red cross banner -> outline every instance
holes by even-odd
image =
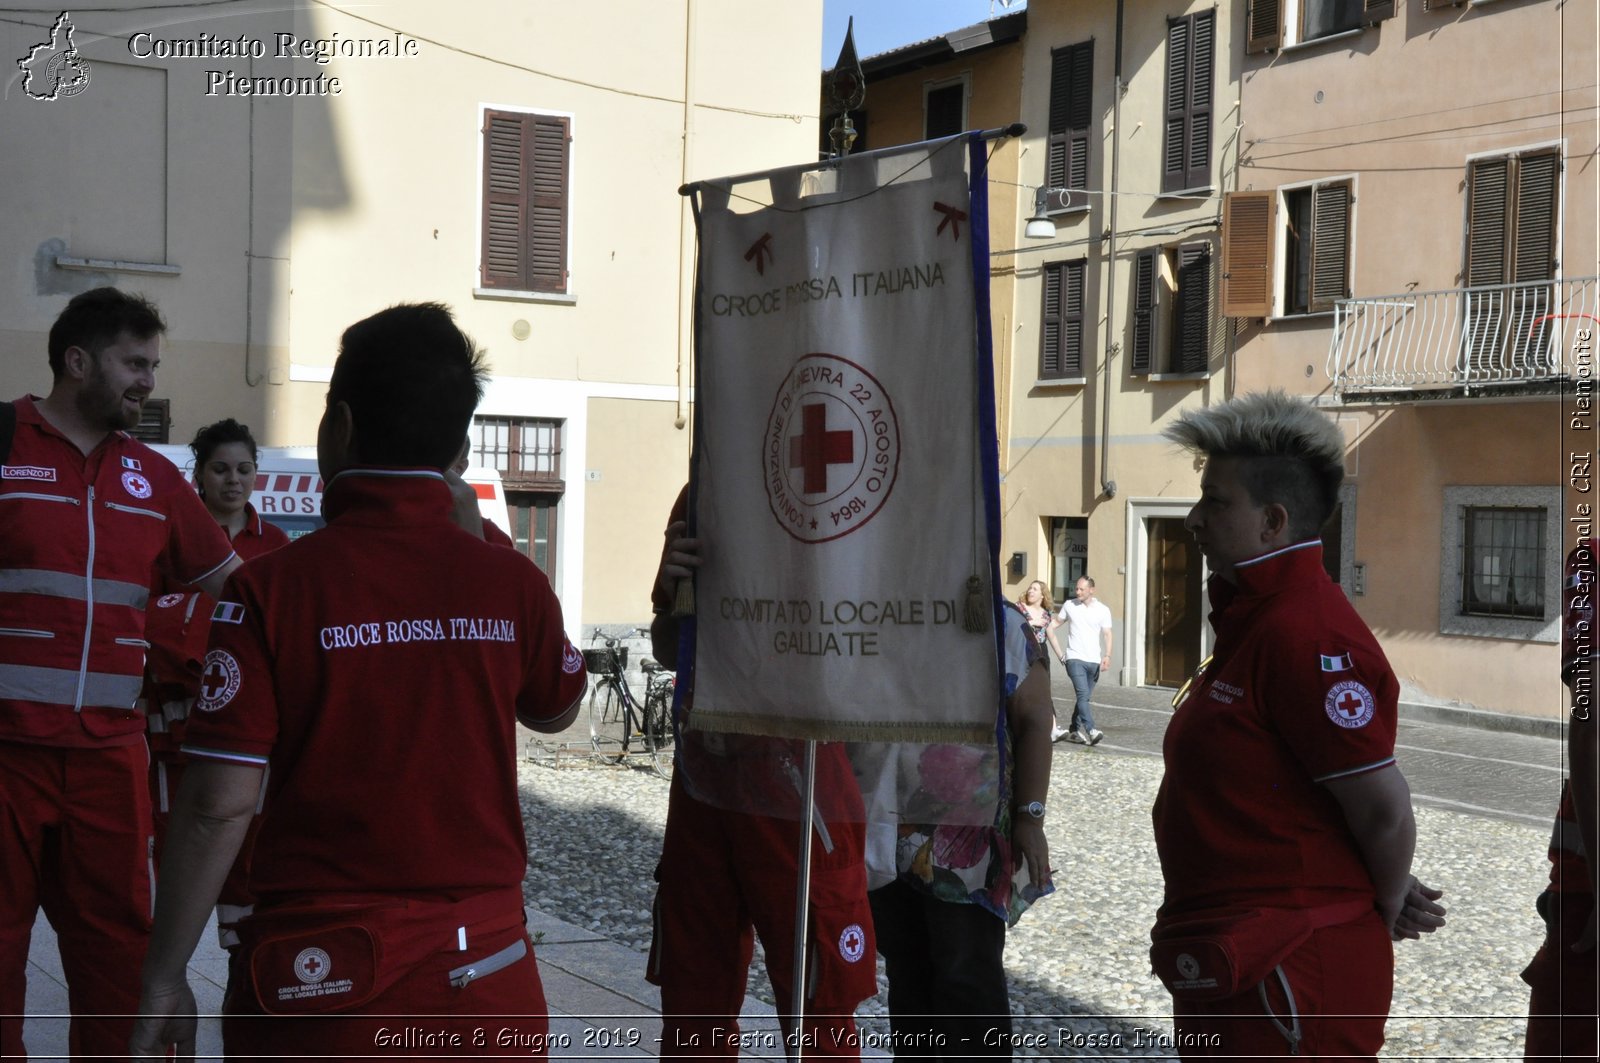
[[[985,158],[982,144],[957,139],[697,186],[700,245],[697,303],[696,429],[691,498],[694,533],[705,543],[696,588],[692,728],[794,738],[992,743],[998,706],[994,547],[989,527],[995,490],[993,404],[987,317],[987,224],[983,180],[969,182],[968,170]]]

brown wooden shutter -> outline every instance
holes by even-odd
[[[1078,190],[1087,188],[1093,75],[1093,40],[1055,49],[1052,53],[1052,63],[1046,182],[1048,186]],[[1087,204],[1087,196],[1074,195],[1060,200],[1064,208],[1078,208]]]
[[[1209,363],[1211,246],[1207,243],[1191,243],[1179,246],[1177,253],[1177,291],[1175,309],[1173,370],[1182,373],[1206,372]]]
[[[1157,342],[1156,328],[1159,280],[1159,256],[1164,253],[1158,248],[1139,252],[1135,259],[1131,298],[1133,317],[1129,372],[1133,374],[1144,374],[1152,371],[1153,355]]]
[[[1522,156],[1518,163],[1514,258],[1511,282],[1525,282],[1552,279],[1555,275],[1555,228],[1559,170],[1559,159],[1556,153]]]
[[[1363,14],[1365,23],[1369,25],[1392,17],[1395,13],[1395,0],[1363,0]]]
[[[1272,311],[1272,253],[1276,206],[1276,192],[1245,191],[1225,194],[1222,239],[1222,314],[1232,317],[1269,317]]]
[[[1283,21],[1282,0],[1251,0],[1246,14],[1247,28],[1246,53],[1257,53],[1274,50],[1280,47],[1283,35]]]
[[[483,225],[480,273],[481,285],[486,288],[519,289],[524,288],[524,234],[526,230],[528,206],[524,178],[524,164],[527,115],[488,111],[483,132]]]
[[[1084,345],[1085,335],[1084,306],[1086,261],[1079,261],[1063,264],[1062,293],[1062,369],[1065,376],[1080,377],[1084,372]]]
[[[567,118],[535,114],[488,111],[484,128],[484,165],[482,258],[480,269],[482,287],[563,293],[567,288],[567,249],[569,126]]]
[[[1041,343],[1039,376],[1042,380],[1063,375],[1061,365],[1061,299],[1062,269],[1059,264],[1047,264],[1043,270]]]
[[[1511,164],[1509,158],[1474,160],[1470,165],[1468,183],[1468,217],[1466,283],[1469,288],[1503,283],[1506,279],[1509,190]]]
[[[1169,21],[1166,85],[1166,105],[1162,177],[1162,192],[1207,187],[1210,181],[1211,133],[1213,89],[1214,11],[1206,11]]]
[[[1316,186],[1313,193],[1312,216],[1312,273],[1310,281],[1310,312],[1332,311],[1335,300],[1348,297],[1350,187],[1339,183]]]

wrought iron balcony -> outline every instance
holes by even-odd
[[[1335,304],[1334,326],[1326,369],[1336,395],[1347,402],[1388,397],[1439,398],[1552,391],[1573,374],[1575,352],[1593,349],[1592,333],[1600,324],[1600,277],[1584,277],[1342,300]]]

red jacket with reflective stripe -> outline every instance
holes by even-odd
[[[234,556],[225,535],[173,464],[122,432],[111,433],[87,456],[40,416],[32,396],[16,401],[17,425],[9,456],[0,470],[0,740],[69,747],[121,746],[139,742],[145,719],[135,710],[145,658],[145,612],[153,563],[164,554],[172,571],[186,583],[203,579]]]

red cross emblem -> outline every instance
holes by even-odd
[[[852,923],[843,930],[839,938],[838,945],[840,954],[847,962],[854,963],[859,961],[865,953],[865,935],[860,925]]]
[[[207,654],[200,682],[200,698],[195,707],[203,711],[216,711],[229,703],[238,691],[240,683],[240,670],[235,659],[226,650],[214,649]]]
[[[327,976],[331,967],[331,961],[327,953],[322,949],[313,947],[302,950],[296,957],[294,967],[296,975],[303,983],[312,984],[323,981]]]
[[[802,408],[802,432],[789,440],[789,469],[803,469],[803,491],[808,494],[820,493],[826,490],[828,483],[828,468],[832,465],[849,463],[854,460],[853,435],[849,430],[828,430],[826,426],[827,414],[826,407],[820,403],[807,403]]]
[[[882,383],[862,366],[833,354],[813,353],[799,357],[779,386],[761,443],[763,482],[774,517],[786,533],[803,542],[818,543],[838,538],[868,523],[887,500],[897,477],[901,446],[898,418]]]
[[[1327,692],[1325,700],[1325,711],[1331,721],[1342,728],[1353,729],[1365,726],[1373,717],[1375,710],[1375,698],[1369,689],[1359,681],[1348,680],[1333,685]]]

